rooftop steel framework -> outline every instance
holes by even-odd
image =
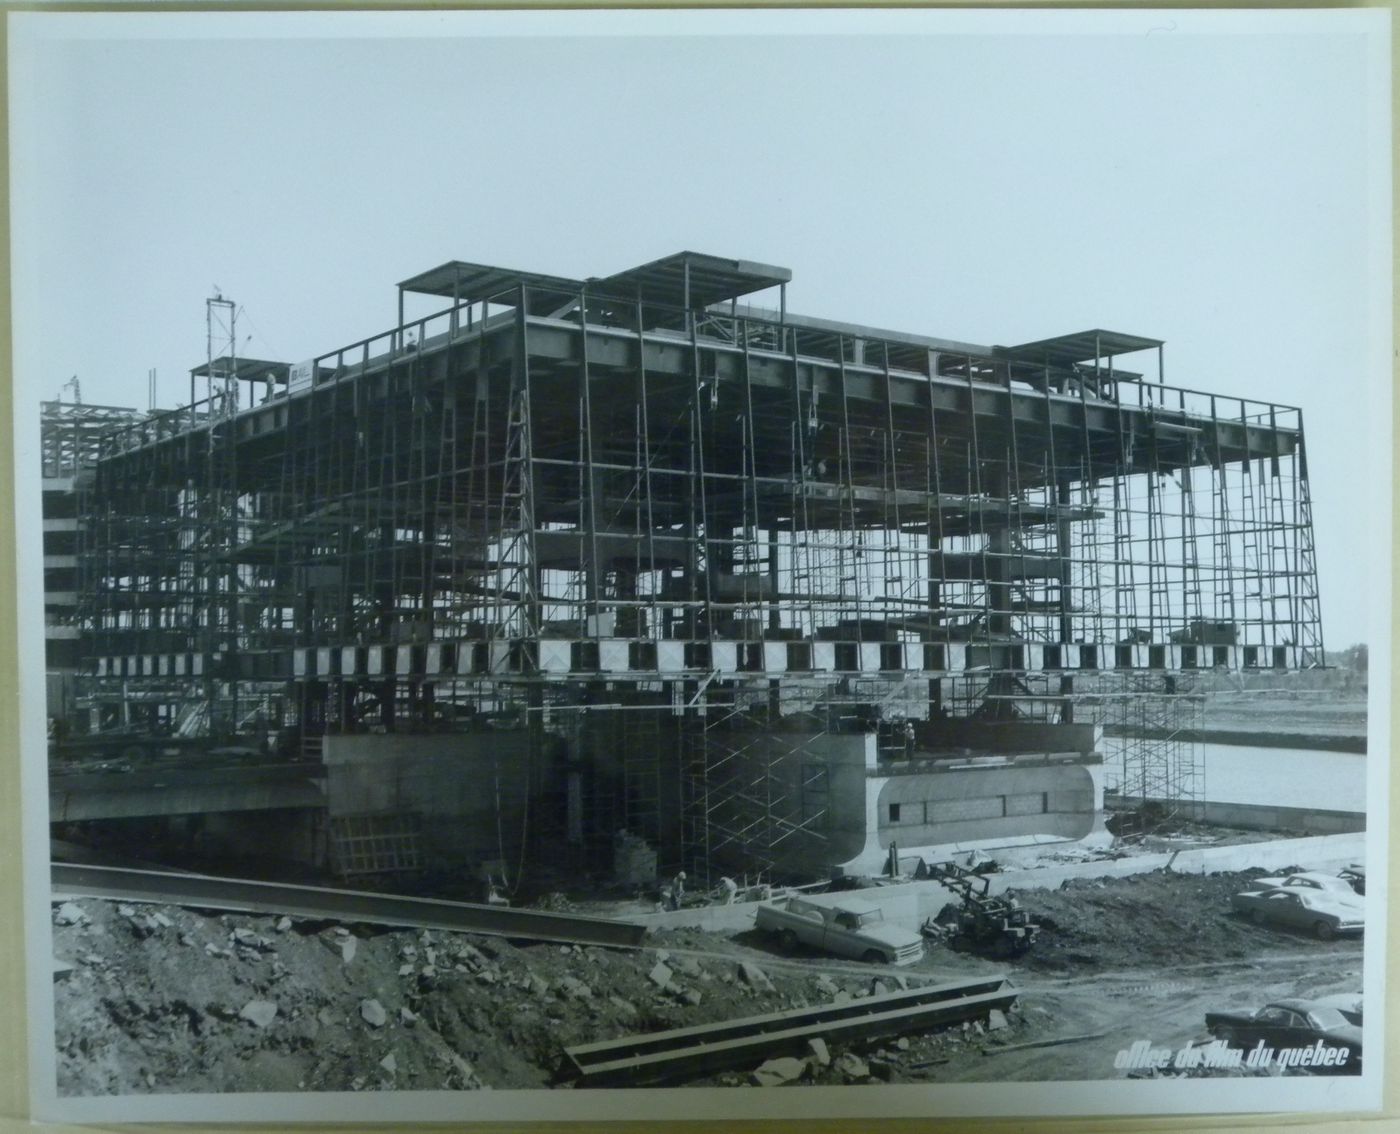
[[[453,261],[398,286],[451,300],[448,308],[295,366],[257,361],[267,397],[234,413],[214,397],[107,432],[86,503],[85,615],[94,697],[203,702],[211,728],[234,730],[251,706],[314,737],[330,730],[460,727],[487,720],[565,736],[591,772],[581,797],[598,832],[631,825],[654,837],[663,797],[680,797],[687,860],[702,865],[727,846],[757,857],[787,836],[764,777],[733,757],[745,731],[889,727],[959,714],[1073,716],[1077,679],[1121,680],[1174,697],[1200,668],[1306,667],[1323,661],[1301,410],[1164,384],[1161,341],[1096,329],[1014,347],[980,346],[788,314],[786,269],[686,252],[601,279],[574,280]],[[1177,756],[1144,780],[1190,796],[1199,776]],[[212,358],[199,373],[244,376],[236,360]],[[776,312],[738,302],[776,289]],[[1146,356],[1155,382],[1118,363]]]

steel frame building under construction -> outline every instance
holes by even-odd
[[[702,876],[722,869],[795,873],[870,861],[895,849],[1083,837],[1100,828],[1104,775],[1091,726],[1117,724],[1146,738],[1109,778],[1128,797],[1174,801],[1200,798],[1199,759],[1176,738],[1194,710],[1191,675],[1210,668],[1306,668],[1323,660],[1301,410],[1164,384],[1160,341],[1100,329],[1012,347],[980,346],[794,315],[787,310],[788,270],[685,252],[604,278],[576,280],[453,261],[399,284],[399,325],[299,366],[215,352],[193,373],[190,405],[109,431],[79,493],[83,528],[80,603],[92,727],[200,728],[216,736],[281,729],[286,754],[327,763],[332,813],[393,826],[395,815],[432,812],[449,780],[470,793],[437,826],[462,855],[522,865],[568,841],[607,854],[623,830]],[[447,309],[420,321],[403,318],[405,292],[441,297]],[[1135,354],[1150,374],[1122,367]]]

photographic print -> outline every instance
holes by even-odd
[[[1383,1045],[1390,470],[1388,13],[1373,11],[30,13],[10,16],[15,382],[31,1052],[35,1116],[54,1120],[545,1119],[781,1116],[1368,1110],[1379,1107]]]

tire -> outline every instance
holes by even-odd
[[[789,929],[783,929],[778,936],[778,944],[780,949],[785,953],[791,954],[796,952],[799,946],[799,940],[795,932]]]
[[[867,963],[884,963],[887,959],[885,955],[878,950],[870,949],[863,954],[862,960]]]
[[[1328,941],[1332,940],[1336,935],[1336,930],[1332,923],[1325,920],[1320,919],[1313,923],[1313,930],[1314,934],[1319,940]]]

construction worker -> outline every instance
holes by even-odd
[[[731,878],[727,876],[722,876],[720,880],[720,885],[724,893],[724,904],[728,905],[734,903],[738,887],[737,883]]]
[[[670,909],[679,910],[683,901],[685,889],[686,873],[682,870],[673,878],[670,894]]]

